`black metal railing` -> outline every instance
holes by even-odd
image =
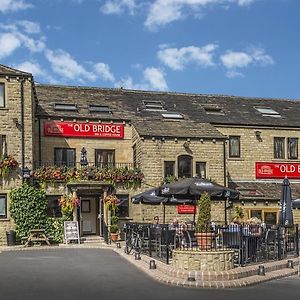
[[[137,167],[135,164],[131,163],[122,163],[118,162],[112,163],[98,163],[88,162],[87,164],[83,165],[79,162],[65,162],[45,161],[34,161],[33,164],[33,168],[34,170],[41,167],[58,167],[79,168],[86,167],[104,169],[109,169],[122,168],[131,170]]]
[[[171,260],[173,250],[207,251],[230,250],[234,250],[234,261],[236,266],[243,266],[247,264],[275,260],[280,260],[289,257],[299,256],[299,238],[298,225],[290,227],[276,226],[244,225],[215,226],[197,238],[193,226],[178,226],[176,229],[164,224],[126,223],[124,229],[125,233],[126,253],[145,254],[167,263]]]

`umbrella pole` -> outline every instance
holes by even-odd
[[[165,224],[165,203],[163,203],[163,224]]]
[[[196,198],[197,198],[195,195],[194,204],[194,209],[193,220],[193,224],[197,223],[195,222],[196,220],[196,210],[197,202]]]

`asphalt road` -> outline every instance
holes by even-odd
[[[261,300],[288,300],[297,299],[300,294],[300,277],[293,277],[266,283],[251,287],[239,289],[221,290],[211,290],[180,288],[166,285],[156,282],[133,266],[111,250],[97,249],[50,249],[48,250],[16,251],[0,253],[0,300],[6,300],[10,299],[17,300],[49,300],[66,300],[70,299],[75,300],[79,299],[88,300],[112,300],[157,299],[170,300],[185,299],[192,300],[196,299],[223,300]]]

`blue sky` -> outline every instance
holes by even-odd
[[[179,92],[296,99],[300,99],[299,75],[300,71],[300,0],[95,0],[0,0],[0,63],[31,72],[34,76],[36,82],[56,84],[78,85]]]

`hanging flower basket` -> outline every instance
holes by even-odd
[[[11,170],[17,168],[18,164],[18,163],[14,158],[13,156],[9,155],[7,156],[0,157],[0,177],[5,177],[9,174]]]
[[[77,197],[75,197],[71,194],[65,194],[60,198],[59,202],[60,208],[61,206],[61,211],[63,215],[70,216],[73,214],[74,208],[80,206],[80,199]]]

